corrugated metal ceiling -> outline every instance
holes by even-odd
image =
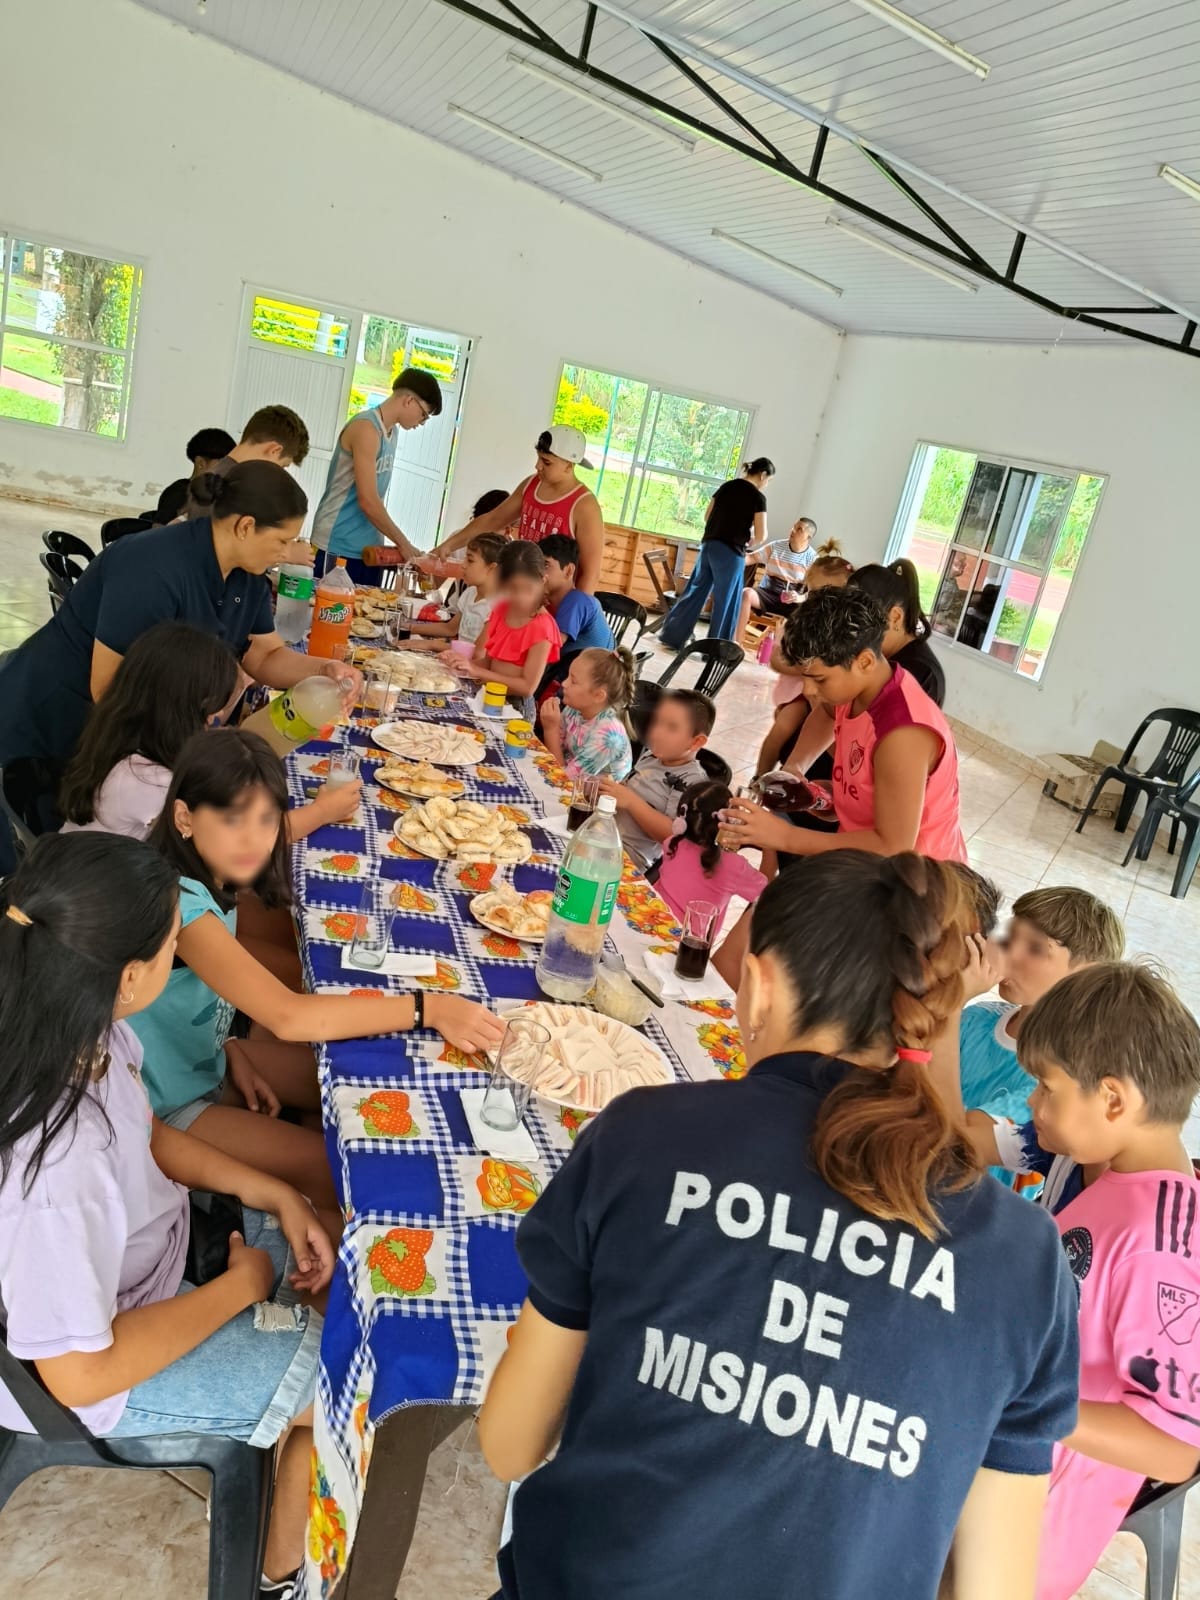
[[[1195,0],[1060,0],[913,0],[906,13],[990,63],[983,83],[848,0],[619,0],[622,9],[842,125],[948,186],[1185,309],[1200,312],[1200,206],[1156,177],[1164,161],[1200,178],[1200,4]],[[825,225],[831,206],[787,180],[705,140],[689,151],[582,102],[508,63],[515,42],[433,0],[208,0],[201,16],[194,0],[140,0],[148,9],[537,185],[836,325],[859,331],[1013,340],[1110,339],[984,283],[968,294]],[[745,140],[749,138],[627,22],[600,11],[589,57],[597,67]],[[1022,257],[1021,280],[1040,294],[1069,305],[1131,306],[1150,301],[1033,242]],[[706,65],[699,73],[791,161],[806,167],[817,135],[814,123]],[[823,181],[923,232],[935,232],[851,144],[832,136],[821,171]],[[1010,228],[928,184],[912,180],[928,201],[995,266],[1003,269],[1013,238]],[[521,9],[569,50],[577,48],[585,14],[583,0],[529,0]],[[601,182],[565,170],[451,114],[454,103],[601,175]],[[713,237],[714,227],[843,288],[838,299]],[[1134,325],[1177,339],[1186,318],[1140,318]],[[512,22],[499,0],[478,0],[484,10]]]

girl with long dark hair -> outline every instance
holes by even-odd
[[[238,663],[230,650],[217,639],[184,623],[159,623],[135,641],[118,668],[108,692],[93,709],[78,750],[67,771],[59,801],[67,831],[84,828],[146,838],[162,810],[176,760],[186,743],[197,733],[215,724],[231,707],[239,679]],[[323,785],[311,803],[289,810],[286,820],[288,841],[297,842],[319,827],[352,817],[361,799],[360,781],[334,786]]]
[[[944,703],[945,679],[941,663],[929,643],[932,629],[921,603],[919,574],[911,560],[901,558],[887,565],[873,564],[856,569],[849,578],[849,586],[869,594],[885,608],[888,620],[883,642],[883,652],[886,658],[909,673],[938,707]]]
[[[762,893],[738,990],[737,1012],[749,1070],[744,1079],[628,1092],[589,1124],[517,1233],[529,1292],[478,1422],[484,1455],[502,1479],[528,1477],[515,1493],[512,1536],[498,1556],[504,1600],[597,1600],[614,1594],[920,1600],[1031,1600],[1052,1448],[1074,1425],[1078,1384],[1075,1286],[1049,1218],[982,1176],[960,1122],[953,1121],[927,1079],[931,1047],[961,998],[966,939],[979,928],[972,894],[955,868],[908,853],[892,859],[847,850],[806,862]]]
[[[504,1029],[498,1017],[474,1001],[446,994],[331,996],[293,991],[236,939],[237,894],[251,888],[269,911],[291,903],[285,830],[287,788],[281,762],[262,738],[243,730],[224,729],[200,734],[185,747],[176,765],[164,809],[150,840],[181,877],[181,926],[175,964],[162,994],[136,1021],[145,1048],[147,1085],[156,1112],[167,1122],[299,1187],[323,1208],[337,1204],[321,1135],[313,1128],[278,1120],[282,1105],[315,1115],[320,1110],[315,1058],[309,1040],[338,1040],[430,1026],[468,1054],[497,1045]],[[239,1010],[268,1035],[244,1041],[228,1040],[229,1024]]]
[[[332,1245],[307,1201],[292,1188],[151,1117],[141,1077],[142,1050],[130,1020],[155,1001],[169,977],[179,923],[177,875],[146,843],[110,834],[80,833],[41,839],[0,896],[0,1028],[6,1047],[0,1062],[0,1291],[10,1352],[34,1363],[45,1386],[98,1436],[138,1436],[181,1432],[221,1434],[268,1448],[287,1435],[278,1463],[263,1593],[276,1593],[300,1563],[321,1318],[296,1304],[266,1307],[287,1274],[291,1290],[312,1296],[327,1286],[333,1267]],[[190,1188],[236,1197],[242,1202],[244,1231],[230,1234],[227,1267],[202,1283],[185,1283]],[[13,1397],[0,1385],[0,1427],[32,1432]],[[257,1331],[265,1319],[281,1331]]]

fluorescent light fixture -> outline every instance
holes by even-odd
[[[989,65],[884,0],[851,0],[860,8],[937,53],[945,59],[984,80],[989,76]]]
[[[661,122],[615,103],[580,84],[560,76],[546,67],[515,52],[510,52],[506,58],[509,63],[562,91],[594,107],[601,109],[644,132],[656,135],[690,152],[696,148],[696,139]]]
[[[714,227],[711,237],[738,249],[771,267],[785,271],[797,277],[810,286],[839,297],[844,293],[842,288],[758,247]]]
[[[880,251],[920,269],[946,283],[966,292],[976,293],[978,285],[973,282],[966,280],[943,268],[900,248],[884,238],[865,230],[834,215],[830,215],[826,217],[826,224],[839,228],[843,232]]]
[[[603,181],[603,175],[509,129],[505,128],[454,103],[448,103],[446,111],[489,134],[518,146],[527,152],[559,166],[591,182],[599,183]]]
[[[1194,200],[1200,200],[1200,181],[1189,177],[1175,168],[1167,164],[1162,164],[1157,175]]]

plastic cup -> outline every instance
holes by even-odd
[[[507,1132],[515,1130],[522,1121],[532,1097],[532,1082],[551,1041],[548,1031],[538,1023],[515,1016],[509,1020],[492,1066],[480,1113],[482,1122],[498,1131]]]
[[[326,783],[331,788],[354,781],[359,777],[361,753],[357,750],[347,746],[343,746],[332,751],[328,759],[328,771]]]
[[[377,970],[383,966],[390,947],[392,927],[395,913],[390,900],[390,886],[372,880],[363,886],[349,958],[352,965]]]

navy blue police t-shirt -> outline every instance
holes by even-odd
[[[1052,1220],[988,1177],[938,1202],[945,1232],[931,1242],[908,1226],[873,1220],[826,1185],[809,1163],[808,1143],[823,1095],[854,1067],[796,1053],[761,1061],[744,1080],[629,1092],[591,1123],[518,1232],[533,1307],[555,1324],[589,1332],[557,1456],[523,1482],[514,1499],[514,1535],[499,1555],[504,1596],[527,1600],[933,1600],[961,1509],[978,1468],[1047,1475],[1054,1443],[1074,1427],[1078,1389],[1076,1291]]]
[[[31,757],[62,763],[72,755],[92,707],[90,683],[93,645],[97,640],[120,656],[152,625],[169,620],[189,623],[224,641],[240,658],[252,637],[275,631],[270,589],[266,579],[237,568],[223,576],[214,551],[211,520],[204,518],[128,536],[99,553],[72,588],[57,614],[0,664],[0,700],[6,709],[0,725],[0,764]]]

